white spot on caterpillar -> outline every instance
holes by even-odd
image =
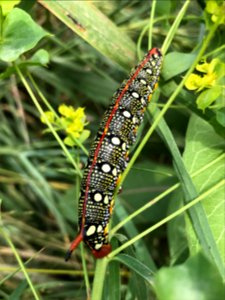
[[[95,225],[91,225],[86,232],[87,237],[88,236],[93,235],[96,231],[96,226]]]
[[[146,71],[148,74],[152,75],[152,70],[150,69],[146,69]]]
[[[120,145],[120,139],[117,137],[113,137],[111,140],[112,144],[115,145]]]
[[[115,167],[112,172],[113,176],[117,176],[117,169]]]
[[[131,117],[131,113],[130,112],[125,110],[124,112],[123,110],[123,115],[124,117],[129,118]]]
[[[99,193],[95,193],[94,198],[94,199],[96,202],[100,202],[102,199],[102,195]]]
[[[150,85],[147,86],[147,87],[150,92],[152,92],[153,91]]]
[[[139,94],[137,92],[133,92],[132,95],[133,97],[138,99],[139,98]]]
[[[103,231],[103,226],[102,225],[98,225],[97,231],[98,233]]]
[[[109,198],[107,194],[104,198],[104,204],[108,204],[109,202]]]
[[[98,250],[102,247],[102,243],[97,244],[95,245],[95,249]]]
[[[125,141],[122,145],[122,150],[125,151],[126,151],[126,145]]]
[[[111,168],[109,164],[106,163],[102,165],[102,171],[105,173],[109,173],[111,170]]]
[[[133,124],[137,124],[138,122],[138,118],[134,116],[132,119]]]
[[[142,96],[141,101],[142,105],[146,105],[146,103],[143,97]]]
[[[148,83],[143,79],[142,79],[139,81],[143,84],[144,84]]]

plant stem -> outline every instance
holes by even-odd
[[[15,247],[10,238],[6,232],[0,224],[0,233],[2,234],[9,245],[11,249],[14,254],[17,261],[28,283],[33,294],[35,300],[39,300],[41,299],[38,295],[37,291],[36,291],[34,286],[27,272],[23,262],[20,257]]]
[[[104,284],[105,275],[107,267],[109,261],[107,257],[103,258],[96,261],[96,265],[94,279],[93,285],[92,298],[90,299],[97,300],[101,300],[102,298],[102,296]]]
[[[61,120],[60,119],[58,115],[52,107],[48,101],[40,90],[30,73],[28,73],[28,76],[30,80],[35,88],[39,96],[45,104],[50,111],[54,113],[54,117],[55,116],[57,120]],[[83,151],[86,155],[88,155],[88,151],[87,150],[80,141],[76,138],[74,138],[74,139],[77,144]]]
[[[149,228],[127,242],[123,244],[123,245],[111,252],[108,256],[108,258],[112,258],[123,250],[131,245],[148,234],[171,220],[184,212],[194,205],[199,202],[212,193],[216,191],[220,188],[224,186],[225,182],[225,178],[218,183],[216,184],[211,188],[207,190],[207,191],[200,195],[192,201],[162,220]]]
[[[153,199],[149,201],[144,205],[135,211],[126,218],[121,221],[115,226],[110,230],[111,237],[113,235],[122,227],[127,223],[147,209],[149,208],[161,200],[175,190],[180,186],[180,183],[177,183]],[[222,154],[217,158],[206,165],[203,166],[203,167],[192,174],[190,176],[193,178],[197,176],[206,170],[214,164],[217,163],[225,158],[225,154]]]
[[[153,27],[154,17],[156,5],[156,0],[153,0],[152,3],[149,22],[149,27],[148,42],[148,49],[151,49],[152,47],[152,39]]]
[[[45,119],[46,124],[47,124],[50,129],[52,133],[63,150],[68,159],[74,167],[80,177],[82,175],[80,170],[73,158],[68,150],[51,124],[46,117],[44,113],[44,112],[35,96],[27,82],[25,78],[19,69],[17,65],[15,65],[15,68],[28,93],[33,101],[35,105],[41,116],[43,116]]]
[[[167,35],[165,40],[164,41],[162,48],[162,53],[165,55],[170,45],[173,38],[176,33],[178,27],[181,21],[182,20],[188,6],[189,6],[190,2],[190,0],[186,0],[186,1],[183,6],[176,18],[173,24],[170,29],[169,33]]]
[[[0,45],[1,43],[1,42],[3,38],[3,13],[1,5],[0,6]]]
[[[89,279],[88,274],[87,266],[85,258],[85,256],[84,243],[81,243],[80,246],[81,252],[82,266],[84,274],[84,279],[86,288],[87,298],[87,299],[91,299],[90,297],[90,293],[91,291]]]

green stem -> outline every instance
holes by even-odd
[[[126,248],[133,244],[137,241],[156,229],[160,227],[164,224],[168,222],[184,212],[208,196],[212,193],[216,191],[218,191],[219,188],[223,187],[225,183],[225,178],[218,183],[216,184],[211,188],[207,190],[207,191],[200,195],[192,201],[162,220],[149,228],[127,242],[123,244],[123,245],[111,252],[108,256],[108,258],[112,258]]]
[[[3,38],[3,13],[1,5],[0,6],[0,44]]]
[[[82,266],[84,274],[83,273],[84,277],[85,285],[86,287],[87,299],[91,299],[90,296],[91,291],[89,278],[88,275],[87,265],[86,263],[85,256],[84,243],[81,243],[80,246],[81,252]]]
[[[44,112],[35,96],[22,73],[21,72],[17,65],[15,65],[15,68],[17,72],[27,91],[35,105],[41,116],[43,116],[47,125],[50,129],[52,133],[63,150],[65,154],[69,160],[76,170],[79,176],[82,176],[81,172],[70,153],[62,141],[57,133],[54,129],[52,125],[48,120],[44,113]]]
[[[142,40],[149,27],[149,24],[147,24],[143,29],[140,34],[137,42],[137,54],[138,60],[142,60],[141,59],[143,56],[142,49],[141,51],[141,46]]]
[[[120,222],[114,227],[110,230],[110,234],[111,236],[113,235],[122,227],[127,223],[147,209],[149,208],[161,200],[175,190],[180,186],[180,183],[177,183],[171,187],[153,199],[149,201],[143,206],[130,215],[126,218]],[[202,168],[190,175],[193,178],[197,176],[206,170],[214,164],[217,163],[225,158],[225,154],[223,154],[211,162],[204,166]]]
[[[157,0],[153,0],[152,3],[149,22],[149,27],[148,42],[148,49],[151,49],[152,47],[152,39],[153,29],[154,17],[155,13],[156,3]]]
[[[167,35],[165,40],[164,41],[162,48],[162,53],[165,55],[171,43],[173,38],[177,31],[177,29],[180,24],[181,20],[182,20],[187,8],[191,2],[189,1],[191,0],[186,0],[186,1],[183,6],[176,18]]]
[[[109,260],[106,257],[102,259],[98,259],[96,262],[96,265],[94,278],[92,294],[92,298],[90,299],[97,300],[101,300],[102,298],[103,289],[104,285],[104,280],[106,275],[106,271]]]
[[[41,299],[38,295],[37,291],[35,289],[34,285],[33,285],[31,280],[26,270],[22,260],[21,259],[15,247],[10,238],[1,225],[0,227],[0,233],[2,234],[9,245],[21,269],[22,270],[25,277],[32,292],[35,299],[35,300],[39,300]]]
[[[223,51],[225,49],[225,45],[223,45],[221,46],[206,54],[205,54],[203,58],[205,59],[209,56],[213,56],[211,55],[215,56],[215,54],[217,54],[219,52]]]
[[[53,112],[53,113],[56,118],[56,119],[60,121],[60,119],[58,115],[48,101],[40,90],[30,73],[28,73],[28,76],[34,87],[39,96],[45,104],[50,111]],[[78,146],[82,149],[85,154],[88,155],[88,151],[87,150],[83,145],[78,139],[74,138],[74,140]]]

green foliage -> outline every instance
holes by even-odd
[[[211,126],[206,122],[195,116],[192,116],[189,123],[186,138],[186,145],[184,153],[184,161],[190,174],[203,166],[207,166],[212,161],[217,159],[223,155],[223,158],[205,171],[202,175],[194,179],[194,183],[197,190],[203,192],[224,178],[224,166],[225,162],[224,151],[225,144],[224,139],[217,135],[215,133]],[[225,262],[225,255],[224,250],[225,246],[225,242],[223,238],[224,224],[224,215],[223,208],[225,204],[225,192],[223,187],[216,190],[202,203],[207,216],[213,234],[222,258]],[[189,248],[192,253],[195,253],[199,251],[200,246],[196,239],[190,223],[187,223],[187,228],[189,244]]]
[[[202,299],[206,300],[223,299],[225,295],[224,290],[224,285],[220,276],[217,270],[210,260],[200,253],[189,258],[186,262],[178,266],[163,268],[156,273],[155,282],[155,289],[159,300],[169,299],[167,300],[180,300],[182,296],[182,300],[197,300]]]
[[[10,62],[14,61],[22,54],[31,49],[35,47],[38,42],[44,37],[48,35],[48,33],[35,23],[29,15],[29,14],[18,8],[15,8],[9,12],[6,17],[3,21],[1,19],[1,23],[2,30],[0,38],[0,59],[6,62]]]
[[[144,299],[187,299],[223,299],[224,258],[224,152],[225,112],[223,95],[224,87],[224,47],[223,43],[224,27],[223,1],[207,1],[205,8],[201,0],[189,1],[158,0],[150,1],[42,1],[22,1],[0,1],[0,196],[1,201],[0,230],[0,299],[91,299],[95,300]],[[123,183],[123,192],[117,196],[110,232],[113,250],[108,257],[96,261],[84,247],[78,248],[70,263],[63,262],[64,253],[77,230],[77,217],[80,180],[92,138],[96,132],[100,121],[113,93],[137,61],[136,57],[147,51],[149,45],[161,48],[165,57],[159,87],[153,98],[138,136],[138,142],[131,150],[131,159],[121,179]]]
[[[7,15],[13,8],[15,6],[22,1],[20,0],[13,0],[9,2],[9,1],[0,0],[0,6],[2,10],[2,14],[5,15]]]

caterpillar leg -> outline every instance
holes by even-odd
[[[77,247],[83,239],[83,236],[81,232],[80,232],[78,236],[75,238],[71,244],[71,245],[65,256],[65,261],[68,261],[70,258],[72,254],[72,253]]]

